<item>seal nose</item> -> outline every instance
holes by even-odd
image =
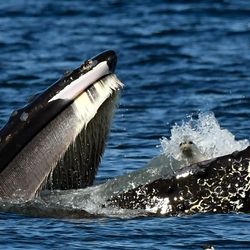
[[[182,151],[186,152],[190,150],[190,146],[189,145],[185,143],[186,144],[182,144],[180,147]]]

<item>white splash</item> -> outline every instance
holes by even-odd
[[[172,157],[177,160],[180,160],[180,151],[179,144],[182,142],[184,138],[188,138],[192,140],[206,159],[210,159],[216,157],[229,154],[235,151],[240,151],[246,148],[249,144],[249,140],[241,140],[237,141],[234,135],[226,129],[221,128],[213,113],[211,111],[206,113],[200,113],[197,120],[196,120],[191,117],[188,122],[184,122],[180,125],[175,124],[171,130],[171,135],[169,139],[164,137],[160,140],[163,154],[169,157]]]

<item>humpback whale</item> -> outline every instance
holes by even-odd
[[[3,200],[16,198],[26,200],[32,199],[42,188],[51,189],[60,189],[81,188],[92,185],[104,148],[109,129],[113,111],[116,105],[116,99],[122,84],[114,74],[117,59],[114,51],[106,51],[84,62],[81,66],[65,75],[42,93],[36,96],[24,107],[13,112],[9,120],[0,132],[0,196]]]
[[[117,194],[113,194],[109,201],[109,205],[125,209],[141,209],[154,214],[165,215],[174,215],[211,212],[221,213],[234,211],[239,212],[250,212],[250,146],[244,150],[227,155],[196,163],[178,170],[175,174],[160,178],[144,185],[140,185],[136,187]]]

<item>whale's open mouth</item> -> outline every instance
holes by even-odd
[[[37,96],[23,108],[13,112],[9,120],[0,132],[0,198],[16,198],[31,199],[43,187],[51,189],[64,189],[85,187],[93,183],[109,130],[113,112],[119,90],[123,85],[114,74],[116,63],[116,54],[112,51],[106,51],[87,61],[81,66],[64,76],[42,93]]]

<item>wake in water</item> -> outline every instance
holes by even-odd
[[[171,136],[168,138],[164,137],[160,140],[161,146],[161,153],[150,161],[145,167],[125,175],[117,177],[102,184],[84,189],[61,191],[47,191],[27,206],[21,206],[17,203],[17,207],[22,208],[20,212],[32,214],[36,215],[37,211],[40,211],[39,216],[44,213],[48,216],[59,217],[66,217],[67,213],[71,217],[94,217],[99,215],[106,216],[130,217],[145,214],[145,211],[127,210],[116,208],[109,208],[108,201],[113,197],[121,193],[152,182],[161,178],[169,178],[175,175],[176,171],[188,165],[188,163],[181,153],[180,144],[184,141],[192,141],[199,152],[202,156],[202,160],[205,160],[228,154],[245,149],[249,144],[248,140],[235,141],[235,136],[226,129],[221,128],[213,113],[201,113],[197,119],[189,118],[189,120],[179,125],[174,125],[171,129]],[[13,205],[5,205],[7,210],[13,211]]]

